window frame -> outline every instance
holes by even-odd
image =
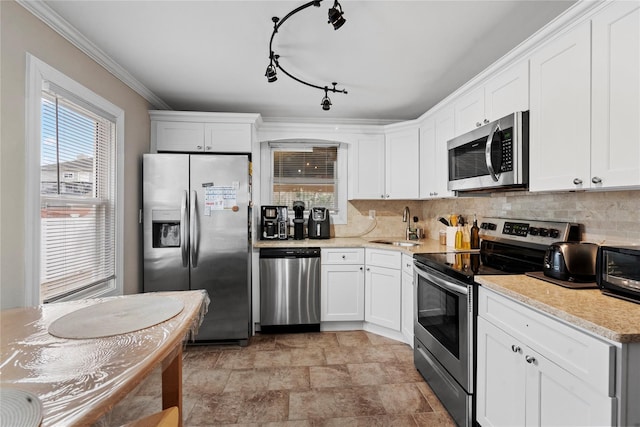
[[[25,134],[26,138],[25,150],[26,154],[25,209],[25,306],[34,306],[42,304],[40,297],[40,201],[41,113],[42,91],[44,82],[50,82],[77,98],[102,110],[111,116],[116,125],[116,159],[115,182],[116,187],[115,204],[115,280],[99,287],[79,291],[57,301],[123,295],[123,256],[124,180],[124,111],[123,110],[34,56],[27,52],[27,73]]]
[[[261,177],[261,200],[263,205],[273,204],[273,172],[274,168],[272,150],[272,146],[281,147],[286,146],[287,149],[304,148],[311,146],[318,146],[337,145],[337,155],[338,155],[336,168],[338,176],[337,189],[337,198],[338,214],[331,213],[332,224],[347,224],[347,208],[348,197],[347,192],[348,170],[348,148],[346,143],[338,141],[315,139],[310,139],[301,138],[297,139],[276,140],[264,141],[261,144],[261,162],[263,166]],[[294,213],[291,209],[289,213],[290,218],[293,218]],[[305,206],[305,215],[308,214],[309,207]]]

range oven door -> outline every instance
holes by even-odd
[[[415,337],[443,367],[469,394],[473,394],[473,355],[474,323],[475,319],[473,310],[474,304],[473,285],[469,285],[459,282],[417,262],[414,269],[414,277],[416,285],[416,294],[417,316],[414,331]]]

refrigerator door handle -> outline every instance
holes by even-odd
[[[195,190],[191,192],[190,207],[190,234],[191,242],[190,246],[191,264],[191,268],[197,268],[198,248],[198,240],[199,236],[198,233],[196,203],[197,194]]]
[[[187,213],[188,196],[188,192],[189,191],[185,190],[182,197],[180,212],[180,243],[182,259],[182,264],[184,268],[188,267],[189,257],[188,258],[189,235],[189,221]]]

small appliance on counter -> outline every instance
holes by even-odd
[[[545,254],[543,268],[544,275],[553,278],[565,281],[582,283],[589,282],[595,282],[595,275],[596,257],[598,249],[598,245],[593,243],[579,242],[555,242],[550,245]]]
[[[308,235],[309,239],[330,239],[330,214],[328,209],[323,207],[314,207],[310,209],[308,221]]]
[[[287,206],[261,206],[261,240],[273,240],[275,239],[284,240],[288,239],[288,210]]]
[[[302,201],[294,201],[293,205],[294,215],[295,215],[293,220],[294,228],[294,237],[293,235],[294,240],[300,240],[304,239],[304,215],[305,203]]]
[[[598,250],[596,264],[596,281],[603,294],[628,300],[633,302],[640,303],[640,246],[601,246]]]

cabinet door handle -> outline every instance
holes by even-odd
[[[530,364],[534,364],[536,361],[535,357],[527,355],[525,358],[526,362]]]
[[[579,185],[583,183],[583,181],[581,179],[577,178],[576,177],[573,181],[573,182],[575,185]]]
[[[592,181],[592,183],[596,184],[600,184],[602,181],[603,180],[599,177],[593,177],[591,181]]]
[[[518,353],[521,351],[521,348],[515,344],[511,346],[512,351]]]

